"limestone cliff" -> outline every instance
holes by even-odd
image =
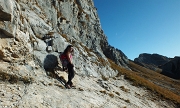
[[[119,75],[117,70],[113,69],[110,63],[110,59],[120,66],[128,69],[128,59],[123,52],[113,47],[108,44],[106,36],[101,28],[100,21],[97,14],[97,9],[95,8],[92,0],[0,0],[0,89],[0,107],[13,107],[27,108],[31,107],[46,108],[72,108],[74,107],[78,108],[82,107],[86,108],[99,107],[111,107],[115,108],[124,107],[143,107],[150,108],[167,106],[170,107],[175,107],[173,103],[165,102],[161,99],[154,101],[147,90],[133,86],[128,81],[124,79],[124,76]],[[77,85],[77,88],[68,90],[64,89],[62,80],[67,79],[67,73],[58,69],[57,66],[61,67],[58,56],[60,51],[61,53],[69,43],[74,46],[74,60],[76,75],[73,82]],[[116,78],[117,75],[121,76]]]
[[[1,7],[0,11],[1,19],[0,29],[1,33],[1,46],[0,50],[1,58],[4,61],[11,62],[19,60],[26,62],[30,60],[36,59],[39,61],[37,65],[44,66],[47,68],[52,68],[46,63],[55,62],[48,59],[50,54],[56,56],[59,54],[56,52],[62,52],[68,44],[73,44],[75,48],[75,63],[77,68],[80,69],[81,73],[93,74],[106,68],[110,72],[104,73],[108,76],[113,76],[117,73],[111,70],[107,65],[105,66],[99,62],[99,59],[103,58],[106,62],[105,63],[109,64],[106,57],[111,59],[121,66],[128,68],[127,66],[128,60],[126,56],[120,50],[116,50],[109,45],[101,27],[96,8],[94,6],[93,1],[89,0],[86,1],[82,0],[48,0],[44,1],[40,0],[1,0]],[[86,69],[90,69],[93,68],[93,72]],[[98,69],[99,65],[102,67]],[[93,55],[94,57],[89,56]]]

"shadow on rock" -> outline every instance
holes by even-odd
[[[55,69],[56,71],[59,67],[60,71],[61,69],[59,66],[58,68],[58,63],[57,56],[50,54],[48,55],[47,55],[44,61],[44,68],[46,71],[47,75],[53,77],[54,78],[58,78],[58,76],[55,72]]]
[[[47,75],[58,80],[59,81],[64,85],[65,85],[66,81],[64,78],[65,77],[60,76],[60,78],[56,72],[58,70],[62,71],[63,69],[62,68],[58,66],[58,60],[57,56],[50,54],[51,55],[47,55],[44,61],[44,68],[45,70]]]

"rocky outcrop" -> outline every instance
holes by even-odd
[[[117,69],[112,69],[112,66],[109,61],[108,58],[114,61],[121,67],[128,68],[128,59],[122,51],[114,48],[108,44],[107,39],[101,28],[100,22],[97,13],[97,9],[95,8],[92,0],[0,0],[0,89],[0,107],[14,108],[15,107],[36,107],[41,108],[72,107],[111,107],[115,108],[122,107],[142,107],[153,108],[157,106],[161,107],[165,106],[169,107],[173,107],[174,104],[170,104],[161,100],[155,101],[150,96],[148,91],[142,88],[136,87],[124,79],[124,76],[116,77],[118,73]],[[74,47],[74,56],[73,56],[76,74],[75,78],[73,80],[74,84],[76,84],[76,89],[72,89],[68,90],[64,88],[64,80],[67,80],[67,73],[61,70],[61,64],[58,57],[60,52],[64,50],[68,44],[72,44]],[[162,101],[161,104],[157,102]]]
[[[134,62],[143,66],[150,69],[155,71],[160,68],[161,69],[162,69],[161,75],[162,74],[172,78],[179,79],[180,79],[180,67],[179,69],[180,65],[180,57],[169,58],[158,54],[140,54],[139,57],[134,59]]]
[[[114,49],[109,45],[104,48],[102,43],[107,43],[106,37],[101,28],[100,22],[98,17],[96,8],[94,6],[93,1],[89,0],[88,1],[80,0],[49,0],[45,1],[39,0],[30,0],[26,1],[22,0],[1,0],[0,8],[2,17],[1,20],[8,20],[6,21],[1,21],[0,26],[1,38],[2,36],[1,42],[0,53],[2,61],[12,62],[16,60],[33,60],[35,64],[33,65],[40,65],[40,67],[49,68],[53,68],[48,64],[54,60],[56,63],[52,63],[54,67],[58,60],[52,59],[48,58],[54,56],[58,56],[59,52],[63,52],[63,51],[68,44],[73,44],[75,51],[75,61],[77,69],[80,69],[79,73],[84,74],[93,75],[97,76],[99,74],[101,77],[101,73],[108,77],[116,76],[117,72],[113,71],[110,67],[107,57],[111,59],[121,66],[128,68],[127,64],[128,60],[126,56],[121,52]],[[104,59],[106,66],[100,62],[100,58]],[[108,51],[112,50],[111,55]],[[107,72],[101,72],[107,69]],[[116,56],[110,56],[114,54]],[[90,57],[92,55],[95,57]],[[94,63],[93,65],[89,63]],[[101,68],[98,67],[101,66]]]
[[[162,74],[163,74],[172,78],[179,79],[180,79],[180,57],[176,57],[174,58],[168,62],[160,66],[159,66],[162,70]]]
[[[156,70],[156,67],[157,69],[159,65],[162,65],[166,63],[171,60],[170,58],[157,54],[152,54],[142,53],[144,54],[140,54],[139,57],[134,59],[134,62],[147,68],[154,70]]]
[[[101,46],[101,47],[105,56],[110,59],[114,61],[114,62],[120,66],[124,67],[128,69],[130,68],[126,65],[129,64],[129,61],[126,55],[120,50],[113,47],[107,43],[103,43],[102,41]]]

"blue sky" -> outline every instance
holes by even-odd
[[[180,56],[180,0],[94,0],[94,4],[97,9],[101,24],[103,30],[108,39],[109,44],[119,49],[124,52],[127,57],[132,60],[137,57],[142,53],[149,53],[151,54],[156,53],[165,56],[173,58],[175,56]]]

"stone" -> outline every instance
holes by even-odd
[[[93,0],[0,0],[0,68],[0,74],[5,73],[5,81],[0,81],[0,106],[5,107],[27,108],[31,107],[44,108],[53,108],[60,107],[64,108],[79,107],[77,108],[86,107],[111,107],[115,108],[124,107],[144,107],[148,108],[161,107],[165,104],[165,106],[170,107],[174,106],[168,102],[163,102],[147,100],[146,97],[137,97],[133,92],[138,92],[149,97],[151,94],[142,88],[133,86],[123,78],[118,79],[120,80],[115,80],[118,72],[117,70],[112,69],[108,59],[110,59],[120,66],[129,69],[128,64],[129,61],[126,55],[121,51],[109,45],[107,38],[102,29],[100,24],[100,20],[98,17],[97,10],[94,5]],[[68,44],[73,45],[74,52],[73,57],[73,62],[76,74],[72,82],[76,85],[76,89],[65,89],[64,84],[59,81],[58,77],[67,81],[68,77],[67,73],[61,70],[62,67],[59,58],[59,54],[64,51]],[[126,93],[117,93],[121,90],[119,85],[127,85],[125,86],[132,89]],[[10,83],[13,77],[16,83]],[[100,78],[101,82],[97,82]],[[101,80],[107,78],[107,80]],[[54,75],[55,77],[49,76]]]

